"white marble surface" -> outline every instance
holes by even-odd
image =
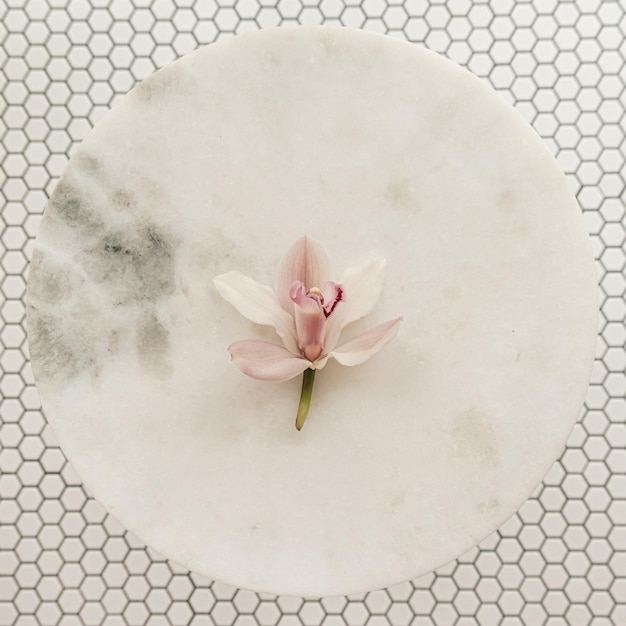
[[[520,117],[474,77],[440,58],[411,45],[356,31],[303,28],[250,34],[205,48],[151,77],[127,96],[91,134],[71,163],[46,209],[30,273],[28,321],[31,357],[46,414],[66,454],[95,497],[149,545],[190,568],[241,587],[282,593],[332,595],[380,587],[417,576],[451,559],[491,532],[521,505],[560,452],[583,401],[595,346],[597,304],[593,260],[580,213],[551,157]],[[350,370],[330,363],[318,378],[310,417],[301,433],[292,426],[300,381],[272,384],[248,379],[229,363],[225,347],[239,338],[273,336],[242,319],[214,290],[212,277],[235,268],[270,285],[277,261],[288,246],[304,232],[322,241],[340,270],[378,254],[389,261],[385,289],[375,313],[353,331],[403,313],[404,321],[398,338],[368,363]]]

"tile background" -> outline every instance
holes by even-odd
[[[626,6],[618,1],[410,0],[402,1],[360,0],[198,0],[29,2],[0,0],[0,336],[1,342],[0,415],[0,625],[95,625],[334,626],[482,625],[626,625],[626,446],[625,207],[623,198],[626,172]],[[381,32],[426,46],[469,68],[499,91],[534,126],[565,171],[582,208],[594,245],[602,293],[602,312],[596,362],[585,408],[562,456],[529,501],[499,531],[453,563],[423,578],[364,595],[310,601],[253,594],[192,575],[146,548],[91,499],[64,458],[42,416],[29,363],[24,324],[25,272],[44,205],[75,146],[116,100],[152,71],[197,47],[233,34],[288,23],[340,24]]]

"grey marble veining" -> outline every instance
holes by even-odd
[[[174,272],[175,237],[152,224],[148,213],[143,215],[132,193],[107,179],[106,166],[84,151],[73,160],[71,168],[57,186],[47,206],[44,233],[51,233],[55,246],[39,245],[33,256],[30,273],[36,277],[29,286],[29,330],[32,341],[33,358],[38,362],[40,380],[66,380],[88,372],[95,378],[99,376],[102,362],[128,350],[132,344],[141,365],[165,378],[172,367],[168,362],[169,332],[159,317],[158,305],[174,293],[176,286]]]
[[[33,366],[46,412],[66,454],[94,495],[131,530],[162,553],[195,570],[245,588],[314,595],[360,591],[411,578],[456,556],[493,530],[523,503],[560,451],[582,404],[594,351],[597,309],[592,255],[579,211],[555,163],[521,119],[475,78],[436,56],[403,43],[354,31],[306,28],[259,33],[208,47],[157,73],[128,95],[85,141],[56,189],[44,217],[30,272],[28,323]],[[402,331],[385,352],[358,368],[327,367],[320,376],[308,425],[300,434],[292,427],[299,381],[273,384],[246,379],[227,359],[226,346],[251,336],[272,340],[274,335],[241,319],[213,289],[212,277],[235,268],[269,285],[283,251],[304,232],[324,243],[338,271],[377,254],[388,259],[387,279],[379,306],[366,325],[403,313]]]

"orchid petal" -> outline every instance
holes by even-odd
[[[394,338],[397,334],[402,316],[379,325],[366,331],[357,337],[331,352],[330,356],[336,359],[341,365],[352,366],[360,364],[369,359]]]
[[[287,348],[295,354],[299,353],[295,331],[294,319],[281,306],[276,296],[272,289],[259,283],[237,271],[232,271],[216,277],[213,281],[221,296],[237,309],[240,314],[255,323],[262,325],[273,326]]]
[[[344,327],[368,314],[374,307],[378,300],[384,284],[386,261],[382,258],[376,258],[354,267],[347,269],[340,282],[343,292],[342,301],[337,305],[336,309],[328,319],[325,345],[327,351],[331,351],[337,344],[340,334]]]
[[[244,340],[232,344],[228,349],[234,362],[244,374],[256,379],[266,381],[283,381],[293,378],[311,366],[311,362],[303,358],[295,356],[284,347],[259,340]]]
[[[275,290],[279,301],[284,310],[293,315],[294,306],[289,294],[291,287],[295,281],[301,281],[305,286],[307,291],[314,287],[320,288],[326,283],[334,279],[331,262],[321,243],[305,236],[296,241],[279,264],[275,286]]]
[[[290,290],[290,297],[295,306],[294,315],[298,342],[298,346],[303,356],[312,361],[316,359],[322,352],[324,347],[324,338],[326,326],[326,316],[318,295],[307,294],[304,284],[299,281],[295,281]]]
[[[331,316],[334,313],[337,306],[344,301],[344,289],[342,285],[334,282],[327,282],[321,290],[324,304],[323,305],[324,313],[327,318]]]
[[[326,355],[321,358],[316,359],[310,366],[312,370],[313,369],[320,370],[324,368],[328,361],[330,357],[330,355]]]

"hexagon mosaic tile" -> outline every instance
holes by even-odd
[[[623,2],[608,0],[441,0],[347,0],[181,0],[43,1],[0,0],[0,354],[0,626],[26,625],[231,626],[515,626],[605,626],[626,624],[626,252],[625,184],[626,170],[626,8]],[[596,362],[586,404],[564,452],[530,500],[501,529],[458,560],[428,576],[370,594],[315,601],[250,593],[197,577],[150,550],[118,524],[87,494],[46,426],[33,382],[24,327],[24,296],[28,261],[43,208],[76,145],[116,100],[151,72],[201,45],[244,31],[289,24],[339,24],[389,34],[435,50],[471,70],[501,93],[535,128],[565,171],[584,213],[596,254],[602,302]]]

